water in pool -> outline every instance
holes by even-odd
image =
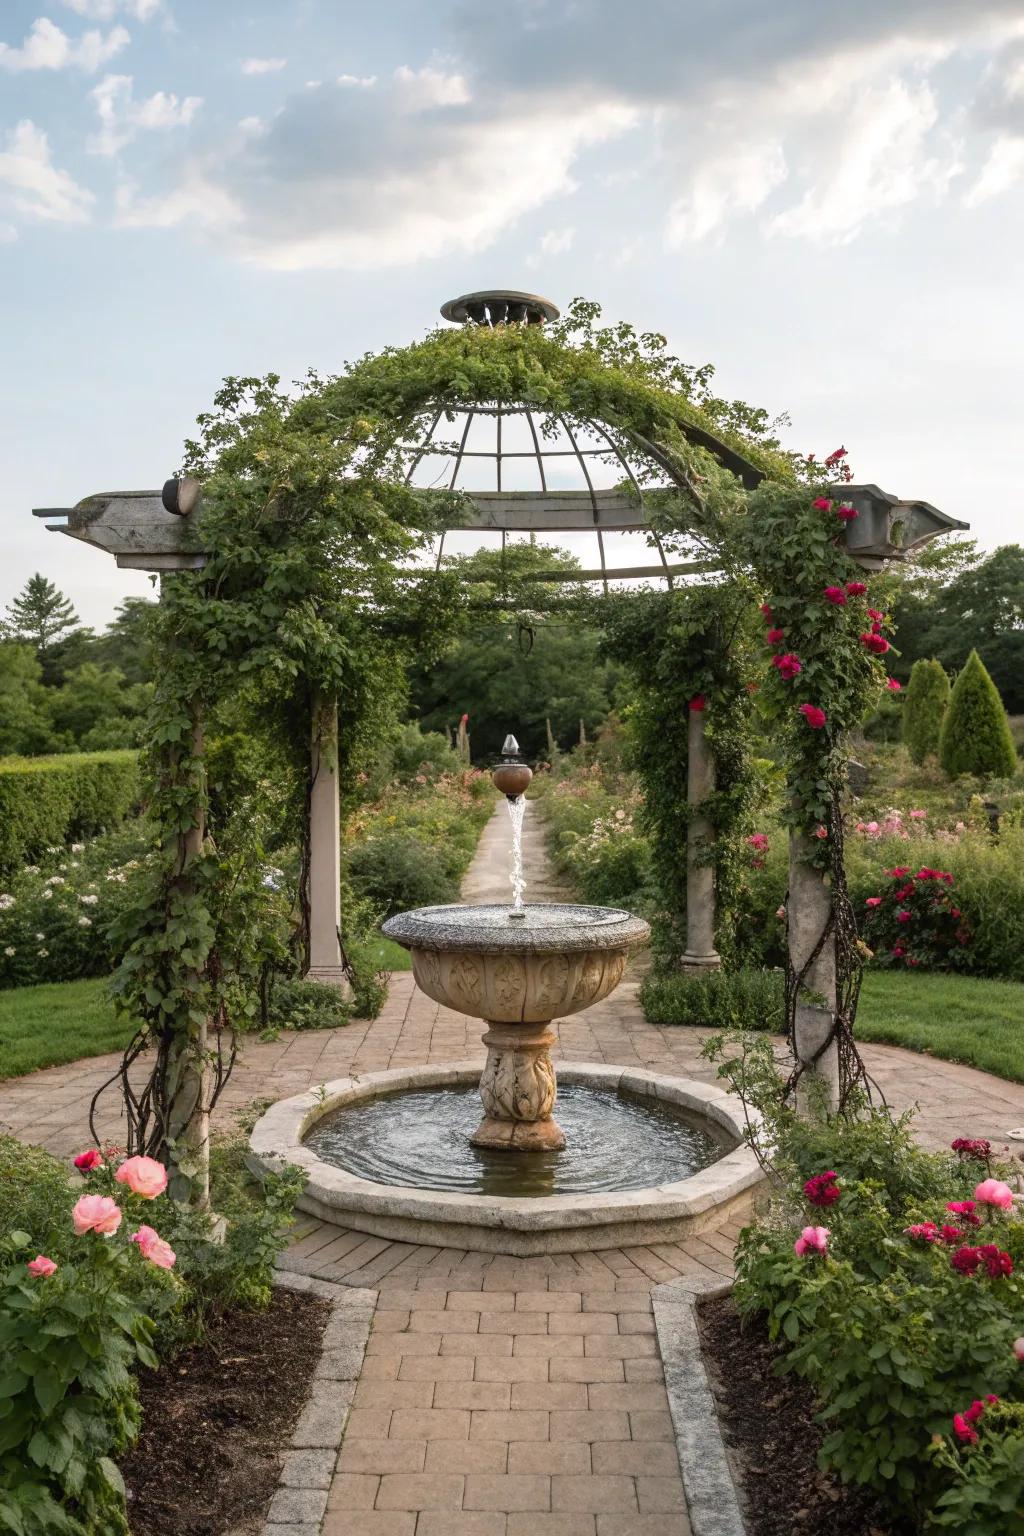
[[[321,1159],[360,1177],[379,1183],[469,1194],[524,1197],[612,1192],[646,1188],[682,1179],[710,1165],[729,1150],[729,1143],[705,1124],[653,1099],[625,1097],[610,1091],[575,1085],[559,1087],[556,1116],[566,1135],[566,1149],[556,1152],[509,1152],[471,1147],[469,1139],[481,1120],[481,1103],[475,1084],[396,1093],[346,1107],[320,1121],[307,1136],[306,1143]]]

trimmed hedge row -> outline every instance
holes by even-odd
[[[0,759],[0,872],[9,873],[38,858],[47,847],[64,846],[73,839],[92,835],[120,824],[139,805],[140,775],[137,751],[112,750],[99,752],[41,757]]]

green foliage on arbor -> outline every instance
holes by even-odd
[[[952,778],[964,773],[988,777],[1009,777],[1017,766],[1017,757],[1005,709],[997,689],[977,652],[973,650],[954,684],[941,732],[938,754],[943,768]]]
[[[88,836],[119,825],[138,804],[140,789],[138,754],[129,750],[25,759],[11,759],[0,763],[0,872],[9,872],[35,860],[47,847],[65,845],[75,838]]]
[[[36,654],[41,658],[57,639],[79,625],[77,615],[69,599],[43,574],[37,572],[29,578],[22,590],[7,607],[5,629],[12,638],[31,644]]]
[[[715,835],[704,856],[715,867],[717,940],[726,956],[731,958],[736,901],[743,872],[742,838],[750,830],[759,787],[751,762],[752,696],[746,685],[754,666],[755,590],[749,580],[737,576],[726,583],[697,585],[670,592],[631,594],[601,604],[605,652],[628,668],[634,697],[627,716],[633,761],[645,789],[638,820],[650,839],[658,908],[654,916],[655,945],[663,960],[673,964],[686,950],[687,841],[691,812],[687,797],[689,717],[698,702],[704,715],[706,739],[715,764],[715,789],[701,804]]]
[[[903,707],[902,738],[913,761],[919,765],[929,756],[937,753],[943,720],[949,703],[951,689],[947,675],[940,661],[919,659],[913,665]]]

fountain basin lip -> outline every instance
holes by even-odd
[[[383,933],[406,948],[444,953],[500,954],[507,953],[576,953],[632,950],[649,942],[649,924],[623,910],[571,903],[526,903],[524,920],[508,920],[512,905],[507,903],[447,904],[398,913],[383,924]]]
[[[335,1080],[272,1105],[256,1125],[250,1139],[249,1165],[258,1175],[296,1164],[308,1179],[298,1206],[323,1220],[392,1240],[522,1255],[581,1251],[674,1240],[716,1225],[740,1207],[764,1176],[751,1149],[742,1143],[744,1121],[741,1106],[724,1089],[694,1080],[604,1064],[564,1063],[559,1065],[559,1081],[655,1099],[704,1117],[738,1144],[716,1162],[686,1178],[652,1187],[613,1192],[524,1198],[456,1193],[382,1184],[362,1179],[320,1159],[305,1143],[305,1136],[318,1121],[340,1108],[385,1094],[478,1082],[482,1063],[477,1059],[449,1064],[397,1069]]]

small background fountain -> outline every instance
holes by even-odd
[[[496,786],[508,799],[512,824],[512,905],[448,906],[417,909],[388,919],[383,933],[410,951],[416,982],[427,995],[446,1006],[486,1021],[488,1058],[479,1084],[485,1115],[472,1138],[474,1146],[523,1151],[558,1150],[565,1146],[565,1135],[553,1117],[557,1089],[550,1049],[555,1040],[551,1021],[577,1012],[608,996],[621,980],[629,952],[649,941],[648,924],[622,910],[570,904],[524,904],[521,841],[526,791],[533,773],[520,758],[518,744],[510,734],[492,776]]]

